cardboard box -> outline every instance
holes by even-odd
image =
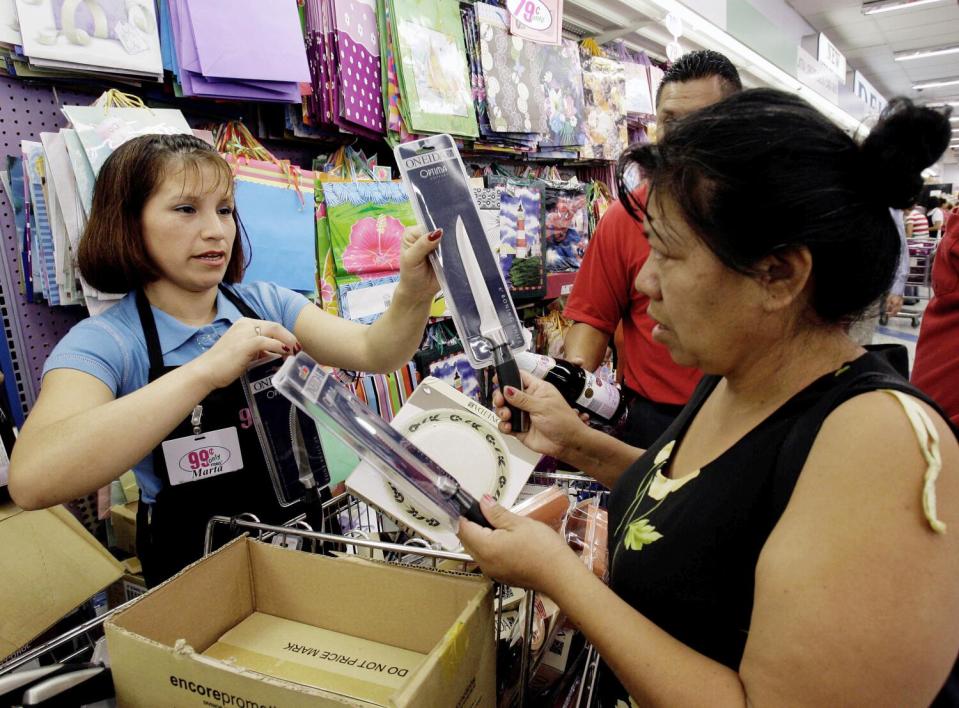
[[[122,576],[122,567],[79,522],[68,510],[62,507],[26,512],[11,503],[0,505],[0,593],[0,658],[6,657],[22,647],[95,594]]]
[[[425,662],[426,654],[371,641],[258,612],[254,612],[205,651],[203,655],[223,659],[270,676],[328,690],[363,701],[386,702],[403,684],[407,676]]]
[[[359,560],[318,556],[241,538],[192,565],[167,582],[142,596],[107,622],[106,630],[118,703],[122,706],[339,706],[483,707],[496,705],[492,585],[481,577],[417,569]],[[422,661],[379,697],[352,698],[332,680],[325,690],[250,670],[251,658],[234,649],[227,660],[202,655],[218,642],[228,643],[256,613],[322,630],[373,643],[422,655]],[[354,670],[363,659],[346,651],[336,652],[289,637],[277,651],[299,661],[307,654],[328,664],[331,654]],[[389,676],[389,668],[368,667],[364,669]],[[265,655],[278,649],[260,647],[255,653]]]
[[[113,547],[132,555],[136,555],[136,520],[138,505],[138,501],[132,501],[122,505],[115,505],[110,508],[110,519],[114,534]]]
[[[142,573],[142,564],[135,556],[122,561],[123,571],[123,576],[107,589],[108,608],[113,609],[145,593],[147,590]]]

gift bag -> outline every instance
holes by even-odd
[[[390,32],[390,40],[395,43],[398,80],[402,101],[399,107],[405,112],[404,121],[414,132],[448,133],[465,137],[478,137],[478,131],[458,3],[427,0],[388,0],[390,21],[395,32]]]
[[[587,203],[589,214],[589,234],[592,236],[600,220],[614,200],[608,186],[603,182],[599,180],[593,180],[587,188]]]
[[[549,271],[574,271],[579,269],[589,241],[589,213],[587,207],[586,187],[579,184],[570,184],[558,185],[551,183],[544,187],[545,197],[545,222],[546,266]]]
[[[339,315],[339,302],[336,291],[335,271],[329,229],[327,210],[323,189],[324,182],[320,173],[315,172],[315,204],[316,214],[315,225],[316,243],[315,252],[317,297],[318,305],[326,312],[335,315]]]
[[[315,178],[314,173],[275,157],[257,140],[242,123],[235,121],[218,126],[215,136],[216,147],[233,168],[235,180],[235,201],[248,241],[247,266],[244,277],[248,281],[269,281],[299,292],[313,294],[316,287],[316,245]]]
[[[399,277],[399,266],[404,229],[417,223],[408,197],[400,184],[392,182],[326,182],[323,187],[333,270],[341,316],[365,323],[371,323],[387,309]]]
[[[499,220],[500,236],[497,252],[500,264],[514,300],[532,300],[544,298],[546,291],[546,273],[544,257],[544,194],[542,182],[490,175],[486,181],[499,193],[500,201]]]
[[[465,354],[463,345],[455,331],[448,321],[441,321],[430,327],[425,335],[424,346],[414,355],[414,363],[421,379],[430,376],[440,379],[455,389],[476,400],[481,400],[481,391],[480,380]]]
[[[586,108],[586,132],[589,143],[584,151],[584,157],[607,160],[617,160],[628,144],[626,105],[626,73],[622,63],[601,56],[588,56],[583,59],[583,74],[584,104]]]
[[[115,92],[108,92],[94,106],[64,106],[62,110],[76,131],[94,174],[98,173],[105,160],[117,147],[133,138],[148,134],[193,134],[180,109],[146,108],[139,99]]]
[[[240,160],[228,154],[227,158],[235,168],[235,202],[247,235],[250,250],[247,254],[248,264],[244,278],[248,281],[270,281],[301,293],[313,293],[316,287],[315,276],[316,269],[314,176],[312,172],[293,166],[285,168],[275,163],[257,160]]]
[[[318,301],[322,308],[331,314],[340,315],[340,308],[336,277],[336,271],[331,240],[326,200],[322,185],[335,182],[376,181],[376,177],[380,174],[375,157],[369,158],[348,146],[343,146],[327,157],[314,158],[313,167],[315,178],[317,290]]]

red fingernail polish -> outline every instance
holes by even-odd
[[[506,386],[504,390],[505,395],[509,397],[511,397],[515,395],[516,391],[516,389],[510,386]]]
[[[430,241],[435,241],[439,239],[443,234],[443,233],[442,229],[438,229],[432,233],[428,237]]]
[[[291,350],[288,346],[283,345],[285,346],[282,347],[284,351],[288,353],[292,351]]]

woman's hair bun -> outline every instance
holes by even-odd
[[[903,208],[911,206],[920,194],[923,184],[922,171],[936,162],[948,146],[951,135],[949,110],[941,111],[916,105],[909,98],[899,97],[891,100],[883,112],[878,122],[861,146],[864,182],[871,194],[885,206]]]

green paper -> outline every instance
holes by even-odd
[[[408,124],[412,132],[448,133],[464,137],[478,138],[478,129],[474,106],[459,5],[455,0],[386,0],[392,6],[391,17],[399,52],[397,65],[402,101],[409,112]]]
[[[330,244],[334,262],[336,282],[338,286],[372,276],[398,272],[404,227],[415,225],[416,221],[411,204],[401,185],[397,183],[344,182],[324,184]]]

